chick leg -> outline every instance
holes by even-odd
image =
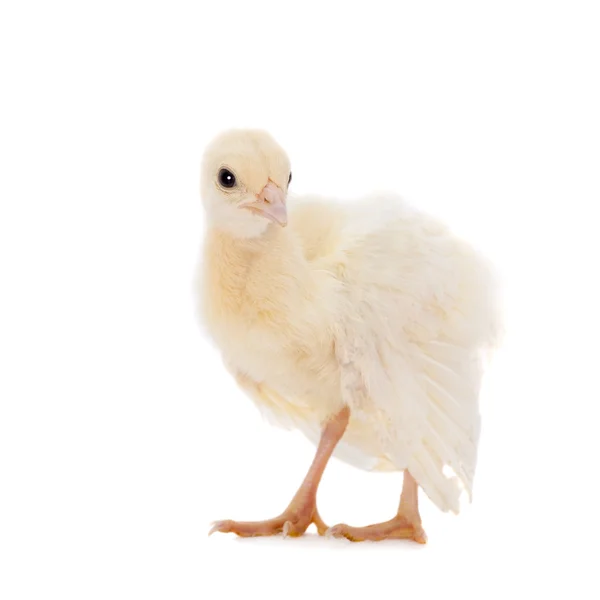
[[[404,473],[404,479],[400,502],[396,516],[389,521],[364,527],[352,527],[345,524],[336,525],[328,530],[326,534],[335,537],[344,537],[352,541],[378,541],[386,539],[411,539],[422,544],[426,543],[427,538],[421,524],[421,519],[418,508],[418,484],[406,469]]]
[[[341,438],[347,426],[350,412],[346,406],[325,424],[314,459],[303,482],[287,508],[279,516],[269,520],[253,522],[240,522],[228,520],[215,522],[208,535],[218,531],[225,533],[232,532],[242,537],[275,535],[280,533],[291,536],[298,536],[303,534],[311,523],[315,523],[319,534],[323,535],[326,531],[327,527],[320,517],[316,507],[316,497],[318,486],[326,466],[337,444]]]

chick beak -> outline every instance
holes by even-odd
[[[281,188],[274,183],[270,181],[257,196],[257,200],[252,202],[248,202],[240,204],[240,208],[246,208],[269,219],[274,222],[284,227],[287,225],[287,209],[285,203],[285,195]]]

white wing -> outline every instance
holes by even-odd
[[[333,260],[338,267],[343,264],[342,316],[337,333],[337,352],[343,368],[342,392],[352,408],[375,427],[386,458],[398,468],[408,468],[425,492],[441,510],[459,512],[460,495],[464,489],[471,495],[476,464],[480,425],[478,398],[482,372],[481,353],[495,342],[496,318],[489,269],[473,251],[434,220],[386,198],[383,212],[370,201],[369,214],[385,215],[384,219],[360,217],[367,205],[355,207],[342,236],[343,242]]]

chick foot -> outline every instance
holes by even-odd
[[[209,533],[220,532],[226,533],[231,532],[243,537],[264,536],[276,535],[281,533],[285,536],[297,537],[303,534],[312,522],[316,525],[319,535],[324,535],[328,528],[320,517],[316,507],[316,497],[318,486],[328,461],[331,456],[336,445],[346,429],[350,414],[348,407],[343,407],[339,412],[331,417],[325,424],[314,459],[303,482],[285,511],[279,516],[269,520],[253,522],[239,522],[228,520],[215,522]]]
[[[344,524],[339,524],[334,526],[327,530],[326,535],[339,538],[343,537],[351,541],[357,542],[362,541],[379,541],[387,539],[411,539],[424,545],[428,539],[421,525],[418,515],[408,515],[398,514],[397,516],[386,522],[363,527],[354,527]]]
[[[334,537],[344,537],[351,541],[379,541],[387,539],[411,539],[422,544],[426,544],[427,538],[421,524],[421,519],[418,508],[418,484],[407,469],[404,473],[404,479],[400,503],[396,516],[389,521],[364,527],[352,527],[345,524],[338,524],[326,531],[326,535]]]
[[[268,520],[251,522],[241,522],[229,520],[218,521],[214,523],[208,535],[216,532],[233,533],[241,537],[269,536],[281,534],[292,537],[297,537],[303,535],[311,524],[315,523],[319,535],[324,535],[328,528],[322,521],[315,506],[308,506],[297,509],[289,508],[277,517]]]

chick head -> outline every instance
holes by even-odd
[[[287,224],[286,196],[291,179],[290,161],[285,152],[267,132],[260,130],[242,130],[234,129],[220,134],[207,147],[202,160],[201,181],[201,194],[209,224],[241,237],[255,237],[263,234],[272,222],[283,227]]]

